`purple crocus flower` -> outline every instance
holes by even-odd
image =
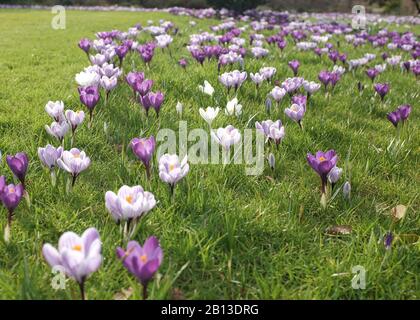
[[[93,118],[93,111],[95,107],[99,101],[100,97],[99,88],[96,86],[90,86],[88,87],[80,87],[78,88],[80,100],[82,104],[83,104],[88,108],[90,116],[90,123],[92,122]]]
[[[63,233],[59,240],[58,246],[58,250],[48,243],[43,245],[42,252],[45,259],[50,266],[61,271],[61,270],[68,276],[74,279],[79,284],[82,300],[86,299],[85,298],[84,284],[89,275],[98,270],[102,262],[101,247],[102,245],[98,231],[94,228],[89,228],[80,236],[72,232],[67,232]]]
[[[387,119],[396,127],[397,127],[399,122],[401,119],[400,114],[397,109],[397,111],[394,111],[387,114]]]
[[[178,62],[179,65],[184,69],[186,68],[187,64],[187,60],[185,58],[181,58]]]
[[[164,100],[164,94],[159,91],[155,93],[151,92],[149,92],[143,96],[141,95],[139,96],[139,100],[145,109],[147,115],[150,108],[151,106],[155,109],[157,116],[159,116],[159,112],[162,104]]]
[[[155,150],[156,142],[154,136],[152,136],[148,138],[135,138],[131,140],[130,145],[131,148],[136,157],[143,163],[146,168],[147,177],[150,178],[150,162],[153,156],[153,154]]]
[[[137,81],[134,86],[135,91],[141,96],[146,96],[144,95],[148,94],[152,87],[154,82],[153,80],[146,79],[142,81],[141,82]]]
[[[309,153],[307,155],[307,160],[309,164],[318,174],[321,178],[322,186],[321,190],[324,195],[326,191],[326,187],[328,179],[328,175],[330,172],[336,165],[338,158],[334,150],[330,150],[326,152],[318,151],[315,156]]]
[[[386,83],[383,84],[379,83],[374,85],[375,91],[380,95],[382,102],[389,91],[390,89],[390,85]]]
[[[294,74],[295,78],[297,76],[300,65],[299,61],[297,60],[293,60],[289,62],[288,65],[292,70]]]
[[[391,249],[392,244],[394,237],[392,233],[392,231],[391,233],[390,231],[386,233],[384,237],[384,244],[386,250],[387,248],[387,250]]]
[[[121,66],[125,57],[127,54],[129,50],[129,47],[125,45],[122,45],[115,48],[115,52],[119,59],[120,65]]]
[[[284,111],[287,116],[292,120],[298,123],[301,128],[302,128],[302,120],[306,111],[306,109],[305,105],[297,104],[293,104],[290,108],[286,108]]]
[[[400,115],[400,117],[403,122],[407,120],[410,114],[412,109],[410,105],[402,105],[397,109]]]
[[[332,86],[333,89],[335,86],[341,78],[340,73],[336,72],[332,72],[331,74],[330,72],[330,82]]]
[[[339,59],[339,53],[336,51],[332,51],[328,54],[328,58],[334,63],[334,65],[336,64],[338,59]]]
[[[7,210],[8,211],[7,224],[5,228],[4,235],[4,239],[8,243],[10,234],[11,227],[14,211],[19,204],[21,200],[24,193],[24,188],[22,184],[15,185],[13,184],[6,185],[6,181],[5,181],[4,177],[0,177],[0,187],[3,187],[0,191],[0,199]]]
[[[6,160],[7,163],[10,169],[17,178],[18,178],[22,185],[25,190],[25,178],[29,162],[27,154],[23,152],[18,152],[15,156],[7,155]]]
[[[324,86],[326,90],[327,88],[327,87],[331,80],[331,73],[327,71],[321,71],[318,76],[318,78]]]
[[[379,73],[377,69],[375,68],[371,68],[366,71],[367,76],[372,80],[372,83],[376,77],[377,77]]]
[[[89,40],[85,38],[83,39],[81,39],[78,44],[79,48],[83,50],[86,54],[88,54],[91,47],[91,44]]]
[[[137,280],[143,285],[143,298],[147,300],[147,287],[149,282],[153,277],[162,263],[163,257],[163,252],[157,238],[151,235],[145,242],[143,246],[140,246],[138,242],[134,241],[127,242],[127,251],[119,247],[116,250],[116,255],[122,262],[124,267],[137,278]]]

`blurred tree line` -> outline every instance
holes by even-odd
[[[352,0],[254,0],[120,0],[122,1],[114,0],[0,0],[0,4],[10,4],[31,5],[35,4],[46,5],[82,5],[86,6],[101,5],[142,6],[140,7],[155,7],[160,8],[177,6],[191,8],[204,8],[210,6],[216,8],[225,8],[240,12],[261,6],[278,10],[285,10],[301,12],[306,11],[312,12],[331,11],[351,12],[351,7],[356,4],[363,4],[368,6],[375,6],[386,12],[398,13],[401,8],[412,13],[416,12],[420,13],[420,0],[360,0],[356,1]]]

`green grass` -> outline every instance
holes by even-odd
[[[264,100],[271,87],[266,83],[257,94],[252,83],[248,80],[237,95],[245,113],[240,120],[220,114],[213,127],[232,125],[244,129],[250,117],[256,115],[248,127],[254,127],[254,121],[280,117],[286,127],[286,138],[276,153],[277,162],[273,180],[267,165],[263,176],[245,176],[244,165],[193,165],[186,179],[177,186],[174,203],[169,202],[167,186],[158,179],[156,159],[152,180],[147,182],[144,170],[127,148],[128,142],[135,136],[156,134],[159,128],[178,129],[176,102],[181,101],[185,106],[183,119],[188,121],[188,128],[207,128],[197,109],[216,103],[198,93],[197,86],[206,79],[216,88],[215,99],[224,108],[226,101],[226,91],[217,80],[216,62],[206,63],[204,68],[192,62],[185,73],[175,62],[182,56],[189,56],[184,46],[190,33],[205,30],[217,21],[201,20],[193,30],[188,25],[189,18],[160,13],[96,12],[68,11],[66,30],[53,30],[50,25],[52,15],[49,11],[1,10],[0,15],[0,70],[2,77],[0,95],[0,148],[4,155],[24,151],[29,154],[30,164],[27,185],[33,203],[29,209],[24,201],[18,206],[10,244],[0,241],[0,299],[78,299],[78,287],[69,280],[67,290],[55,291],[49,286],[53,276],[41,253],[42,245],[47,242],[56,245],[61,234],[69,230],[80,233],[92,225],[99,230],[103,244],[103,265],[87,282],[88,299],[111,299],[123,289],[134,288],[133,298],[139,298],[139,285],[116,258],[114,249],[121,244],[120,231],[104,207],[104,193],[109,190],[117,191],[120,186],[139,184],[154,194],[160,203],[142,223],[134,239],[142,242],[152,234],[160,239],[164,252],[164,262],[157,278],[151,287],[151,299],[173,298],[175,291],[190,299],[420,299],[420,244],[396,241],[391,251],[384,250],[382,235],[392,227],[396,235],[420,233],[419,204],[419,84],[412,76],[389,70],[379,77],[379,82],[390,82],[391,90],[383,107],[373,93],[372,86],[362,71],[345,75],[329,99],[320,91],[314,96],[304,120],[305,132],[283,116],[284,103],[269,116],[265,114]],[[58,143],[45,133],[44,125],[52,122],[43,109],[48,100],[64,100],[66,108],[81,109],[73,76],[89,64],[86,57],[76,44],[81,37],[93,38],[95,32],[114,29],[126,30],[139,21],[144,26],[149,19],[157,21],[161,18],[173,21],[181,29],[172,46],[173,59],[158,50],[148,71],[135,55],[126,61],[125,70],[143,70],[167,96],[159,120],[153,115],[147,120],[139,106],[132,102],[129,87],[124,83],[113,92],[108,106],[98,105],[94,127],[90,130],[84,123],[76,136],[76,147],[85,150],[93,162],[89,170],[83,173],[71,194],[65,194],[62,180],[54,190],[37,156],[37,147]],[[339,166],[345,167],[347,178],[351,175],[352,197],[350,202],[344,200],[341,193],[323,211],[319,204],[319,179],[306,162],[306,153],[335,148],[340,156]],[[263,65],[276,67],[278,81],[292,75],[286,63],[295,57],[301,61],[301,76],[315,81],[320,70],[333,67],[327,58],[317,59],[314,54],[296,52],[290,44],[282,58],[272,49],[269,58],[256,61],[247,57],[245,67],[247,72],[255,72]],[[403,149],[397,154],[386,150],[396,131],[386,119],[386,113],[405,103],[413,105]],[[351,288],[352,266],[363,265],[367,271],[365,291]],[[351,235],[339,237],[325,235],[325,228],[337,224],[349,224],[354,228]],[[349,59],[358,58],[367,52],[382,53],[379,49],[368,47],[353,49],[342,40],[340,50],[349,52]],[[389,210],[399,203],[409,207],[406,218],[392,226]],[[368,87],[360,97],[357,92],[357,80],[362,80]],[[0,173],[12,178],[3,156]],[[1,231],[6,223],[6,212],[2,208]],[[103,130],[104,121],[110,126],[108,135]]]

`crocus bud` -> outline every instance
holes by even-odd
[[[271,110],[272,106],[272,102],[270,98],[268,96],[265,101],[266,112],[269,114]]]
[[[268,161],[271,169],[274,170],[275,168],[275,157],[273,153],[270,153],[268,157]]]
[[[384,243],[385,249],[389,250],[390,249],[391,249],[392,242],[394,237],[392,233],[393,232],[387,232],[384,237]]]
[[[346,199],[350,199],[351,193],[351,187],[350,182],[346,181],[343,187],[343,192],[344,196]]]
[[[182,115],[183,108],[183,104],[182,103],[178,101],[176,106],[176,110],[179,115]]]
[[[343,169],[340,168],[336,166],[332,168],[330,172],[329,172],[327,177],[329,182],[332,184],[335,184],[340,178],[342,174],[343,170]]]

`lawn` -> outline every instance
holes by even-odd
[[[26,185],[32,205],[22,201],[16,211],[10,242],[0,241],[0,299],[79,299],[78,288],[74,281],[68,281],[66,290],[54,290],[51,286],[53,275],[41,252],[44,242],[56,245],[61,234],[66,231],[81,233],[89,227],[96,227],[101,235],[103,260],[101,267],[85,284],[88,299],[114,299],[117,294],[132,287],[131,299],[140,299],[140,285],[115,256],[116,246],[123,246],[120,230],[105,207],[104,196],[107,190],[117,191],[122,185],[141,185],[156,196],[158,204],[141,223],[133,239],[141,243],[152,234],[159,238],[164,254],[163,263],[149,289],[150,299],[184,298],[189,299],[420,299],[420,280],[419,153],[420,149],[419,110],[420,85],[414,76],[390,68],[378,77],[377,82],[390,82],[391,90],[383,104],[374,93],[373,86],[362,70],[345,74],[331,95],[325,96],[323,88],[311,98],[304,121],[304,131],[286,117],[283,110],[289,103],[287,99],[267,116],[264,102],[273,85],[264,83],[258,92],[250,80],[246,81],[237,94],[244,111],[240,118],[226,116],[222,110],[213,124],[214,129],[231,124],[240,129],[255,128],[255,121],[282,119],[287,134],[279,147],[270,149],[276,156],[276,166],[273,173],[266,162],[263,175],[251,176],[245,175],[245,165],[190,165],[190,172],[176,187],[174,198],[170,200],[167,186],[159,179],[157,159],[153,162],[151,181],[146,180],[145,170],[127,146],[133,137],[156,135],[159,129],[168,128],[178,131],[177,100],[184,105],[182,120],[187,121],[188,130],[208,127],[199,114],[199,107],[218,106],[223,109],[227,101],[227,91],[218,80],[217,61],[205,62],[203,67],[192,60],[185,46],[191,33],[210,31],[209,27],[221,22],[209,19],[197,20],[195,28],[189,25],[190,18],[161,13],[101,12],[67,11],[67,27],[63,30],[51,29],[52,14],[48,11],[0,10],[0,71],[2,76],[0,95],[0,174],[13,181],[4,156],[25,150],[30,158]],[[59,143],[46,133],[44,126],[52,121],[43,108],[49,100],[63,100],[67,109],[82,109],[74,76],[90,63],[76,44],[83,37],[93,39],[96,32],[117,29],[125,31],[136,24],[159,19],[171,20],[180,29],[171,45],[172,57],[158,49],[148,69],[134,52],[124,63],[124,73],[134,70],[145,71],[146,77],[155,80],[154,87],[166,95],[159,119],[152,112],[147,119],[139,104],[131,99],[132,91],[123,80],[111,94],[107,105],[98,104],[92,129],[85,123],[78,129],[75,146],[85,151],[91,159],[91,167],[81,174],[71,193],[66,193],[63,172],[55,188],[51,186],[48,172],[42,166],[37,154],[37,147]],[[318,58],[315,54],[297,51],[289,44],[282,55],[276,47],[270,47],[270,56],[259,60],[245,58],[245,71],[256,72],[263,66],[277,67],[275,79],[281,81],[293,75],[286,63],[293,59],[301,61],[300,75],[309,80],[318,81],[318,73],[333,66],[327,57]],[[335,190],[342,188],[344,182],[351,180],[351,200],[346,200],[340,190],[324,209],[320,205],[320,179],[306,162],[306,153],[336,149],[344,173]],[[405,141],[401,148],[388,147],[397,132],[385,115],[402,104],[411,104],[413,109],[401,138]],[[341,38],[339,50],[348,53],[350,59],[360,58],[367,52],[377,54],[376,64],[381,63],[382,50],[368,45],[355,48]],[[352,289],[352,268],[359,265],[366,269],[366,289]],[[329,236],[325,229],[335,225],[351,225],[351,235]],[[396,222],[390,216],[391,209],[399,204],[407,206],[406,218]],[[207,79],[215,88],[214,97],[204,96],[197,88]],[[391,229],[394,235],[393,248],[386,250],[383,243],[383,235]],[[401,25],[396,30],[420,32],[420,27]],[[177,63],[182,56],[190,62],[185,72]],[[1,208],[0,230],[6,226],[6,210]],[[359,80],[367,87],[360,95],[357,88]],[[405,52],[403,61],[410,58]]]

